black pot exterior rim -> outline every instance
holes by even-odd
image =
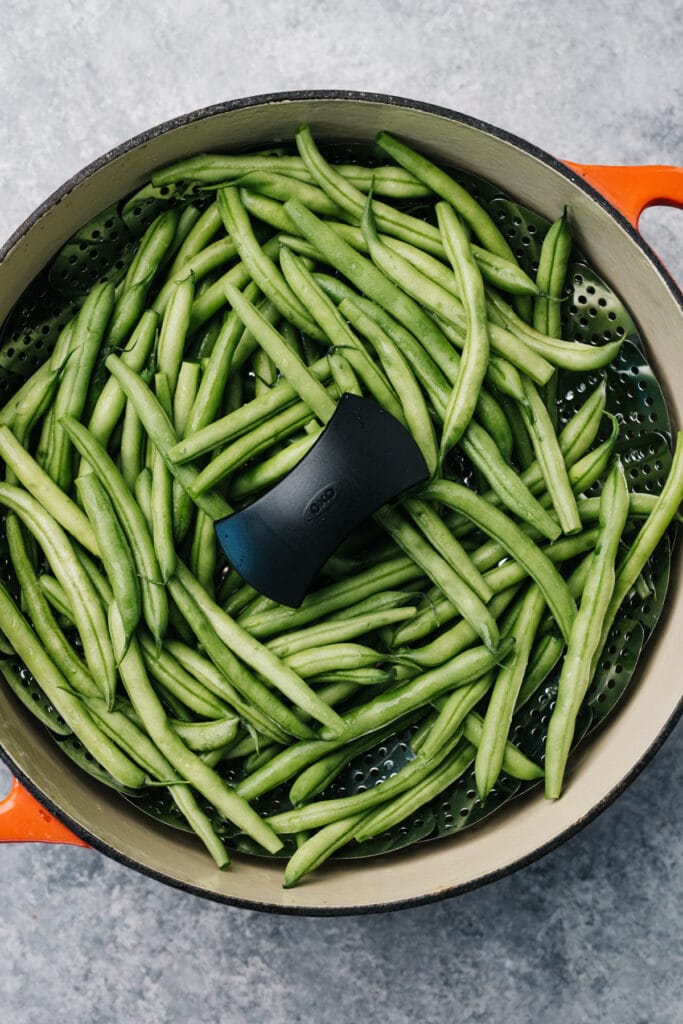
[[[683,294],[666,268],[630,221],[599,192],[562,162],[526,140],[481,120],[444,107],[407,98],[372,92],[341,90],[300,90],[253,95],[205,107],[163,122],[121,143],[80,170],[56,190],[24,220],[0,249],[0,264],[32,226],[90,176],[124,154],[173,130],[210,117],[246,108],[300,100],[366,102],[409,108],[464,124],[513,145],[557,172],[583,191],[617,221],[665,281],[677,305],[683,310]],[[524,857],[471,881],[454,885],[429,894],[389,902],[348,907],[298,907],[256,902],[190,885],[128,857],[80,825],[44,794],[0,745],[0,757],[19,781],[51,814],[91,847],[129,868],[179,890],[216,902],[240,908],[291,916],[312,917],[335,917],[388,912],[434,903],[471,891],[511,874],[543,857],[583,830],[621,795],[652,760],[683,715],[683,696],[659,734],[643,756],[611,791],[584,816]]]

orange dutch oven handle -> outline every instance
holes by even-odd
[[[627,166],[585,165],[566,161],[566,165],[598,191],[637,228],[640,215],[650,205],[666,205],[683,207],[683,168],[672,166]],[[34,797],[15,779],[9,794],[0,804],[0,842],[32,841],[87,846],[85,842],[44,809]]]

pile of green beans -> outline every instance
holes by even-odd
[[[112,785],[134,795],[161,786],[221,869],[229,864],[225,824],[272,855],[293,850],[284,877],[290,887],[350,841],[361,845],[400,824],[474,768],[479,800],[484,803],[502,774],[530,783],[544,777],[547,797],[560,797],[579,715],[615,615],[634,587],[683,499],[683,449],[679,435],[668,480],[659,496],[630,493],[615,449],[617,422],[604,440],[605,387],[599,384],[558,434],[555,396],[558,368],[589,374],[611,364],[621,342],[595,346],[562,340],[560,310],[572,245],[567,210],[547,232],[535,280],[522,269],[489,212],[445,171],[385,131],[376,140],[387,161],[379,168],[330,162],[305,126],[296,133],[296,152],[197,156],[156,172],[140,198],[183,187],[182,213],[171,205],[149,223],[126,270],[92,287],[46,361],[0,410],[0,497],[15,585],[0,585],[0,667],[4,681],[24,701],[18,659],[60,719],[32,707],[61,736],[73,734]],[[298,609],[284,607],[258,594],[225,561],[212,526],[285,476],[315,442],[345,391],[371,397],[406,426],[424,454],[432,479],[350,534]],[[560,662],[559,687],[541,766],[512,744],[511,719]],[[411,729],[411,758],[380,783],[344,796],[335,784],[352,760],[404,729]],[[265,815],[253,801],[284,792],[278,814]],[[476,472],[477,491],[459,477],[463,458]],[[411,215],[411,199],[432,214]],[[600,481],[600,497],[585,494]]]

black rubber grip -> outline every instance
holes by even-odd
[[[373,400],[344,393],[326,429],[297,466],[271,490],[243,510],[215,523],[216,533],[228,559],[244,580],[264,595],[284,605],[299,607],[320,569],[351,530],[408,487],[428,479],[429,471],[419,448],[405,427]]]

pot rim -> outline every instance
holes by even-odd
[[[50,195],[21,223],[0,248],[0,265],[33,225],[93,174],[125,154],[171,131],[211,117],[239,110],[271,104],[304,100],[366,102],[416,110],[469,126],[512,145],[538,160],[579,188],[616,220],[664,280],[676,304],[683,310],[683,293],[667,269],[633,224],[601,193],[564,163],[523,138],[482,120],[442,106],[389,94],[349,90],[295,90],[252,95],[203,107],[160,123],[115,146],[74,174]],[[226,895],[181,881],[130,858],[82,826],[44,794],[0,745],[0,758],[31,794],[52,814],[89,845],[127,867],[182,891],[216,902],[250,910],[303,917],[334,917],[387,912],[435,903],[481,887],[535,862],[580,832],[618,798],[632,783],[657,753],[683,715],[683,694],[662,729],[648,749],[619,783],[585,814],[548,841],[526,855],[480,877],[426,894],[388,902],[339,907],[284,906]]]

